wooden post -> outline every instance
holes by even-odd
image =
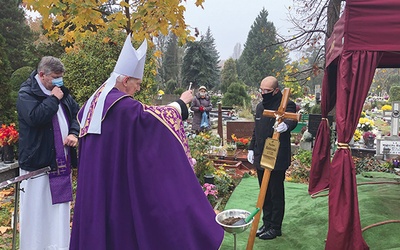
[[[224,144],[223,135],[223,131],[222,114],[222,105],[220,101],[218,104],[218,133],[221,139],[221,143],[222,147]]]
[[[294,113],[287,113],[285,112],[289,98],[290,94],[290,88],[285,88],[283,92],[283,96],[279,107],[277,111],[264,110],[263,115],[265,116],[272,117],[276,118],[278,123],[281,123],[285,118],[300,121],[300,114]],[[256,207],[262,209],[264,203],[269,181],[271,172],[273,170],[273,166],[272,168],[265,168],[261,186]],[[246,250],[252,250],[254,243],[259,222],[261,213],[257,213],[253,220]],[[279,140],[280,133],[275,131],[273,135],[272,139],[280,141]]]

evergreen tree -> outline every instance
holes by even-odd
[[[222,101],[222,105],[225,106],[237,106],[244,107],[248,104],[250,103],[250,98],[247,93],[246,89],[246,85],[236,82],[230,85],[227,91],[224,95]]]
[[[63,53],[65,53],[65,47],[61,45],[59,41],[51,41],[45,36],[42,24],[42,19],[38,18],[34,19],[30,18],[28,20],[28,24],[32,33],[32,39],[34,42],[28,44],[27,49],[25,57],[26,65],[32,67],[36,68],[38,64],[43,56],[48,56],[50,55],[55,57],[60,58]]]
[[[164,92],[166,88],[166,84],[167,80],[165,79],[164,60],[166,51],[167,37],[160,32],[153,40],[155,45],[155,48],[159,56],[156,57],[157,69],[156,80],[159,91],[161,88]]]
[[[208,32],[208,35],[202,37],[200,41],[191,42],[187,43],[187,46],[183,60],[182,73],[183,85],[190,83],[188,82],[193,82],[195,88],[203,85],[207,87],[207,89],[211,89],[216,86],[219,82],[219,65],[218,54],[215,49],[214,41],[210,32]]]
[[[165,91],[165,92],[169,94],[173,94],[175,90],[176,90],[178,86],[177,87],[177,82],[175,80],[171,79],[170,80],[166,82]]]
[[[11,89],[9,83],[10,75],[12,70],[11,69],[10,63],[8,60],[6,48],[5,40],[0,33],[0,91],[0,123],[5,123],[16,122],[16,114],[15,116],[16,107],[12,107],[13,101],[12,103],[10,92],[11,94]]]
[[[243,52],[238,61],[238,70],[239,78],[244,81],[247,86],[258,86],[263,78],[269,75],[277,75],[276,73],[281,71],[284,65],[286,54],[277,54],[280,48],[276,45],[272,45],[277,43],[276,30],[272,22],[267,21],[268,11],[263,8],[253,24],[249,32]]]
[[[25,66],[23,67],[18,69],[13,72],[8,82],[10,101],[9,103],[12,108],[13,112],[11,115],[13,121],[15,122],[17,121],[16,104],[18,96],[18,94],[21,84],[28,79],[33,70],[33,68],[29,66]]]
[[[32,41],[32,34],[29,27],[25,21],[26,21],[23,9],[18,6],[20,1],[16,0],[0,0],[0,33],[5,40],[5,55],[8,59],[10,63],[12,70],[15,70],[21,67],[26,65],[25,57],[27,44]]]
[[[172,80],[177,84],[181,83],[181,72],[182,56],[180,52],[180,48],[178,44],[178,39],[176,35],[172,33],[167,37],[169,38],[167,43],[166,48],[165,54],[163,58],[162,71],[164,73],[163,82],[166,83]],[[171,93],[173,92],[169,92],[167,93]]]
[[[210,82],[213,83],[212,86],[219,86],[220,84],[220,69],[219,65],[218,65],[220,61],[219,58],[219,53],[216,48],[215,41],[213,37],[209,26],[203,39],[210,52],[212,61],[210,62],[212,67],[210,69]]]
[[[221,80],[220,91],[221,89],[222,93],[225,93],[230,85],[235,82],[238,82],[238,77],[236,67],[236,61],[231,58],[224,63],[224,66],[221,72]]]

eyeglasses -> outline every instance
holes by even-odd
[[[259,92],[262,94],[267,94],[272,92],[277,88],[269,89],[265,89],[259,88]]]

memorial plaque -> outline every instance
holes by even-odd
[[[389,154],[392,155],[399,155],[400,153],[400,141],[398,140],[383,140],[379,141],[379,152],[377,152],[381,155],[383,155],[383,150],[384,148],[388,148],[390,149]]]
[[[310,132],[314,138],[316,136],[320,122],[321,122],[322,116],[321,114],[309,114],[308,128],[308,132]],[[328,116],[329,126],[331,126],[333,121],[333,116]]]
[[[277,156],[279,149],[279,147],[280,143],[278,139],[268,138],[267,138],[265,142],[265,144],[261,160],[260,165],[264,168],[268,168],[271,170],[273,170],[274,169]]]
[[[232,141],[232,139],[231,135],[234,134],[238,138],[248,138],[252,137],[253,132],[254,128],[254,121],[228,121],[226,126],[227,128],[227,142]]]

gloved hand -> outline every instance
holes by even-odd
[[[200,106],[199,109],[200,112],[204,112],[204,107],[202,106]]]
[[[276,130],[277,132],[282,133],[288,130],[288,125],[286,123],[282,122],[276,127]]]
[[[248,154],[247,157],[248,163],[249,161],[252,165],[254,162],[254,151],[252,150],[248,150]]]

